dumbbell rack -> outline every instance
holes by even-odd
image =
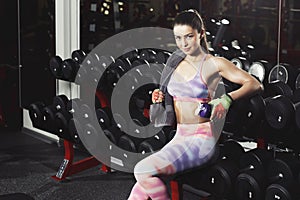
[[[56,175],[53,175],[52,178],[58,181],[62,181],[66,179],[69,176],[73,175],[101,164],[101,162],[99,161],[93,156],[88,157],[83,159],[76,162],[72,162],[74,161],[74,148],[73,143],[67,140],[64,140],[64,144],[65,152],[64,158],[60,166]],[[103,164],[102,163],[101,170],[106,173],[107,173],[111,171],[111,169],[107,166]]]
[[[182,200],[183,198],[184,184],[179,180],[175,179],[170,180],[169,184],[170,188],[171,198],[173,200]],[[256,140],[257,148],[262,149],[266,149],[266,141],[262,138],[257,138]],[[203,191],[203,194],[200,195],[201,200],[205,200],[216,199],[212,195]],[[196,192],[199,193],[199,192],[200,191]]]

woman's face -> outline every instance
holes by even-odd
[[[193,55],[200,51],[200,33],[197,33],[199,32],[191,27],[192,26],[186,25],[175,25],[173,29],[174,34],[175,38],[176,44],[180,50],[181,49],[185,54],[189,55]]]

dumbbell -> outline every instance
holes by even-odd
[[[207,191],[217,198],[229,198],[233,194],[235,182],[236,176],[237,178],[239,168],[238,167],[239,158],[245,153],[244,148],[236,141],[232,140],[228,140],[219,145],[220,149],[219,153],[219,157],[216,163],[209,168],[205,173],[204,177],[205,186],[204,186]]]
[[[293,100],[293,97],[290,98],[286,96],[282,95],[277,95],[279,96],[272,97],[269,101],[266,106],[265,113],[266,120],[271,127],[275,129],[282,130],[284,130],[294,125],[295,119],[295,110],[300,108],[300,97],[298,97],[298,99]]]
[[[248,73],[254,76],[255,77],[257,77],[260,82],[264,85],[266,85],[268,82],[268,77],[271,70],[273,66],[272,63],[269,62],[265,60],[257,60],[259,61],[252,62],[252,63],[249,68]]]
[[[49,64],[49,68],[54,77],[58,79],[62,78],[62,63],[63,61],[61,57],[57,55],[55,56],[50,58]]]
[[[62,79],[65,80],[73,82],[75,79],[78,71],[80,67],[80,65],[74,60],[70,58],[66,59],[62,62]]]
[[[295,66],[292,66],[286,63],[280,63],[276,65],[271,69],[271,70],[268,77],[268,81],[269,83],[276,80],[279,80],[287,84],[294,90],[296,86],[296,79],[298,75],[300,72],[300,68]]]
[[[71,118],[69,121],[68,125],[68,129],[73,142],[77,144],[81,144],[82,143],[80,139],[80,134],[83,133],[82,126],[79,121],[75,118]]]
[[[247,58],[240,56],[241,57],[236,57],[231,59],[230,61],[238,68],[244,70],[248,72],[248,71],[250,67],[250,63],[247,59]]]
[[[42,126],[43,122],[43,117],[42,110],[45,106],[46,105],[42,102],[36,102],[31,104],[30,104],[28,109],[29,111],[29,115],[33,125],[33,127],[40,128],[44,127]]]
[[[260,94],[253,96],[250,98],[241,100],[239,103],[240,105],[240,112],[242,127],[243,135],[254,138],[258,137],[257,136],[255,132],[259,130],[260,129],[265,118],[264,112],[265,110],[266,102]]]
[[[293,95],[293,91],[291,87],[287,84],[281,81],[277,80],[275,81],[273,81],[265,85],[264,86],[264,91],[262,95],[264,98],[271,97],[278,95],[284,95],[288,97],[292,96]]]
[[[86,56],[86,54],[83,50],[77,49],[79,50],[74,50],[71,54],[71,58],[78,63],[81,64],[84,60]]]
[[[157,62],[157,54],[155,50],[151,49],[143,49],[139,51],[141,52],[140,53],[139,57],[144,60],[145,60],[150,63],[154,63]]]
[[[102,79],[102,82],[105,82],[104,77],[105,70],[113,63],[115,62],[115,59],[111,56],[105,56],[103,55],[101,56],[96,53],[91,52],[87,55],[78,72],[77,78],[76,81],[77,83],[88,88],[92,86],[97,86],[101,82],[100,80]]]
[[[164,51],[158,51],[156,57],[156,62],[160,64],[166,64],[167,61],[171,54],[170,52]]]
[[[264,132],[263,129],[268,129],[264,127],[265,119],[265,112],[266,106],[271,99],[275,96],[280,95],[288,95],[288,96],[292,95],[292,91],[290,87],[282,82],[276,81],[269,84],[264,88],[266,88],[265,92],[261,95],[256,95],[250,98],[238,100],[233,105],[230,109],[226,117],[226,121],[225,123],[224,130],[235,133],[236,135],[240,137],[255,138]]]
[[[275,159],[270,162],[267,172],[268,176],[268,183],[269,185],[266,190],[265,200],[288,199],[290,200],[299,198],[300,197],[295,195],[300,193],[297,192],[299,184],[299,180],[298,180],[300,169],[300,161],[291,153],[286,152],[282,153],[278,152]]]
[[[68,102],[69,104],[69,99],[66,95],[62,94],[61,95],[55,96],[53,99],[53,103],[52,103],[58,111],[61,110],[67,110]]]
[[[106,129],[111,126],[111,112],[109,108],[107,107],[103,108],[98,108],[96,111],[97,120],[100,125],[100,126],[103,130]]]
[[[66,110],[59,110],[55,115],[54,123],[55,123],[54,129],[54,133],[60,137],[70,141],[74,141],[73,140],[71,136],[69,126],[69,122],[72,118],[72,115]]]
[[[53,99],[52,104],[46,106],[41,109],[41,118],[38,119],[42,119],[40,125],[41,129],[42,129],[46,131],[52,132],[55,134],[56,134],[55,119],[55,115],[57,112],[66,108],[66,104],[68,100],[68,98],[64,95],[58,95],[60,96],[55,96]],[[34,113],[38,115],[40,113],[35,111]]]
[[[143,140],[143,138],[139,138],[135,137],[125,134],[123,135],[119,138],[117,146],[127,151],[128,151],[136,153],[138,152],[138,148],[140,144]]]
[[[263,199],[265,190],[267,183],[266,171],[270,162],[273,158],[270,151],[264,149],[260,149],[256,148],[251,150],[247,152],[242,156],[241,156],[239,168],[239,174],[236,179],[235,187],[235,191],[236,199],[240,200],[244,200],[249,199],[259,200]]]
[[[136,48],[132,48],[134,47],[125,49],[121,57],[121,58],[125,59],[131,63],[132,62],[140,57],[140,55],[139,57],[140,51]]]
[[[159,150],[166,144],[167,140],[166,136],[163,130],[161,130],[155,135],[151,137],[146,139],[140,143],[138,148],[138,152],[143,154],[148,153],[152,153],[158,150]]]
[[[94,126],[93,123],[88,123],[86,124],[80,124],[82,128],[83,133],[83,137],[80,138],[83,143],[87,143],[90,145],[88,146],[89,150],[90,150],[98,148],[98,145],[97,145],[99,138],[100,130],[97,130],[97,127]]]
[[[69,133],[71,137],[76,143],[81,143],[78,132],[83,132],[83,126],[88,123],[90,122],[90,118],[92,117],[92,111],[88,105],[83,101],[79,98],[74,98],[76,99],[71,99],[67,104],[67,108],[66,108],[68,112],[72,117],[69,121],[68,128],[69,126]],[[82,112],[82,108],[84,108],[83,110]],[[78,128],[78,129],[75,128],[79,127]]]
[[[115,86],[120,78],[128,71],[130,67],[129,66],[129,62],[128,64],[127,60],[123,60],[119,58],[120,59],[117,59],[115,63],[109,66],[110,67],[106,70],[105,77],[106,83],[106,87],[110,88],[111,92]]]
[[[45,129],[48,130],[61,137],[64,132],[68,130],[68,121],[71,117],[67,111],[67,105],[69,101],[68,97],[66,95],[62,94],[54,97],[52,103],[44,108],[43,111],[43,121]]]

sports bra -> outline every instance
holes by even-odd
[[[191,80],[187,81],[176,81],[174,77],[173,78],[174,72],[173,73],[168,84],[167,89],[169,93],[173,98],[184,97],[190,98],[205,99],[209,99],[209,94],[207,85],[203,79],[202,78],[201,73],[203,64],[207,54],[206,54],[201,61],[199,69],[196,74]]]

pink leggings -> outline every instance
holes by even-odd
[[[177,131],[175,137],[159,151],[149,156],[137,163],[134,169],[134,174],[137,181],[132,190],[128,200],[147,200],[149,197],[153,200],[165,200],[170,199],[165,185],[157,175],[171,175],[181,171],[201,165],[209,161],[214,152],[214,147],[216,143],[216,139],[212,136],[211,125],[210,121],[205,123],[195,124],[177,124]]]

